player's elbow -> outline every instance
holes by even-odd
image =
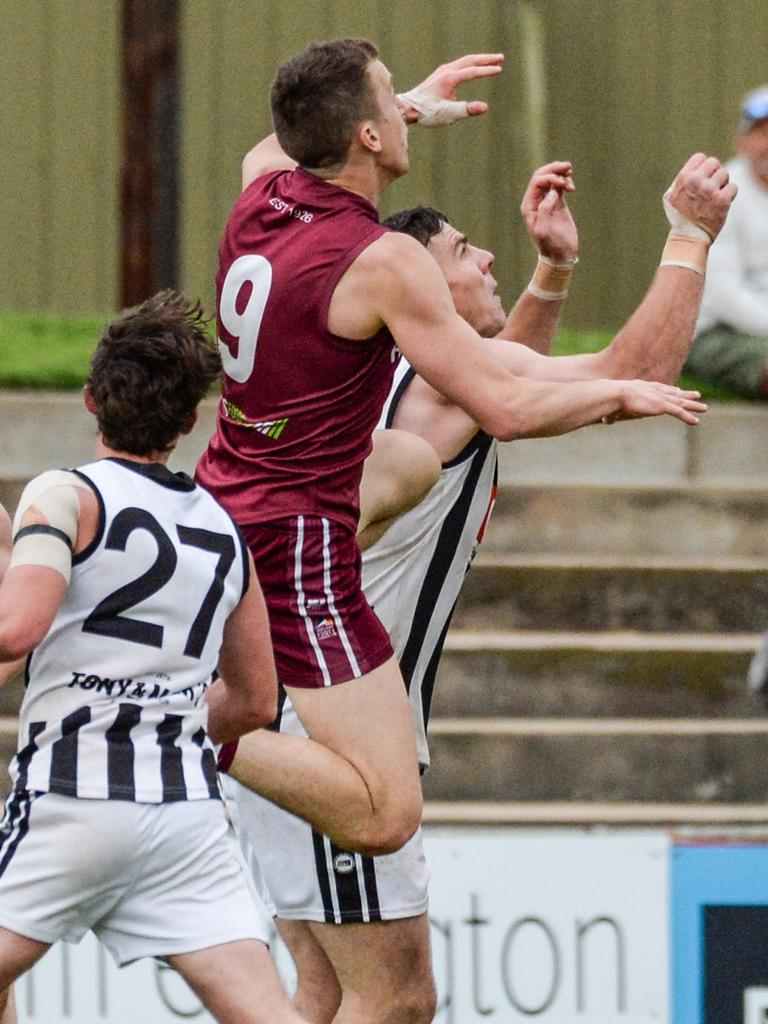
[[[266,687],[256,693],[249,695],[248,701],[244,704],[240,718],[243,724],[241,735],[272,724],[277,716],[277,696],[276,687]]]
[[[527,430],[525,416],[520,414],[519,410],[506,405],[500,404],[496,407],[485,410],[478,424],[484,432],[500,441],[506,442],[516,440],[526,436]]]
[[[29,625],[13,617],[0,620],[0,662],[14,661],[27,655],[43,638],[46,631],[34,630],[30,629]]]

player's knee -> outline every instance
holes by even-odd
[[[397,814],[374,816],[370,823],[361,829],[359,843],[357,851],[367,856],[378,856],[396,852],[408,842],[419,827],[421,820],[421,802],[411,807],[407,807]]]
[[[369,1024],[429,1024],[433,1021],[437,1008],[437,997],[431,974],[424,978],[395,988],[388,993],[388,997],[371,1016]]]
[[[437,1010],[437,996],[431,973],[428,978],[423,979],[421,984],[411,987],[404,995],[399,1017],[397,1019],[405,1024],[428,1024],[433,1020]]]

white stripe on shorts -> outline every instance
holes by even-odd
[[[297,516],[297,539],[295,551],[295,587],[297,594],[299,611],[303,619],[308,636],[322,674],[324,687],[331,685],[331,677],[325,659],[314,631],[313,623],[306,610],[305,597],[302,582],[302,558],[304,535],[304,516]]]
[[[363,862],[361,854],[355,854],[355,861],[356,871],[361,902],[361,907],[362,917],[364,922],[370,922],[370,911],[368,903],[366,886],[363,871]]]
[[[342,920],[336,887],[335,877],[330,839],[326,836],[323,836],[323,841],[329,885],[331,896],[332,907],[335,923],[341,924]]]
[[[342,621],[336,609],[331,583],[330,564],[330,536],[329,523],[326,518],[322,518],[323,530],[323,547],[324,587],[328,609],[333,619],[346,654],[354,677],[358,677],[362,674]]]

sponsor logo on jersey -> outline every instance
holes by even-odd
[[[332,617],[327,617],[315,625],[315,631],[317,639],[322,640],[336,637],[337,635],[334,623]]]
[[[355,861],[353,855],[345,852],[341,852],[334,857],[333,864],[335,872],[341,874],[347,874],[352,873],[355,869]]]
[[[222,398],[222,415],[227,421],[247,429],[251,429],[275,440],[279,439],[289,421],[288,417],[272,420],[258,422],[250,420],[242,410],[233,403]]]

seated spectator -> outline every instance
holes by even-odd
[[[723,385],[747,397],[768,398],[768,88],[767,84],[748,94],[743,101],[735,143],[737,157],[726,165],[739,190],[726,224],[710,253],[705,288],[693,347],[684,371],[700,379]]]

